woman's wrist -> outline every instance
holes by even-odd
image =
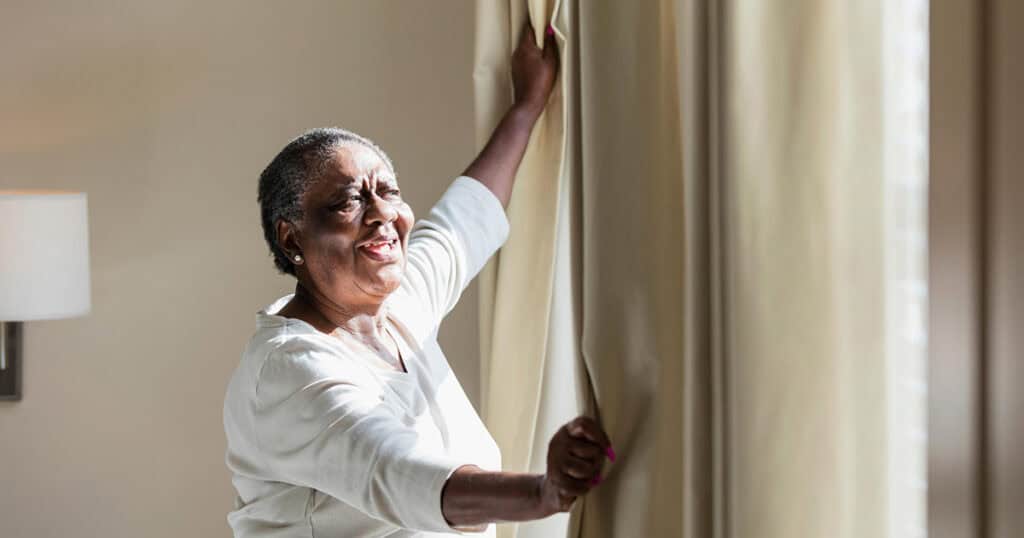
[[[488,142],[477,157],[462,174],[475,178],[489,188],[502,203],[503,207],[508,206],[516,173],[529,141],[532,130],[543,109],[539,109],[529,101],[518,102],[509,108],[497,125]]]
[[[507,114],[521,120],[529,122],[531,129],[533,124],[538,120],[546,105],[544,102],[538,103],[527,101],[520,101],[512,104]]]
[[[535,485],[531,501],[535,514],[532,519],[541,519],[549,516],[555,513],[549,506],[545,499],[544,490],[545,474],[535,474],[534,479]]]

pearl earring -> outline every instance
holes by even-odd
[[[302,259],[302,256],[298,254],[296,254],[295,256],[294,254],[293,260],[297,263],[301,263]]]

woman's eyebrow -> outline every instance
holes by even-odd
[[[328,196],[329,199],[333,199],[354,192],[361,190],[357,183],[353,181],[354,182],[341,183],[331,190]]]
[[[389,173],[385,172],[386,173],[377,174],[378,181],[391,185],[396,184],[397,180],[395,176]]]
[[[331,192],[331,198],[349,192],[358,192],[363,190],[363,178],[354,178],[349,176],[345,176],[345,182],[338,184]],[[397,178],[392,174],[386,172],[375,175],[378,183],[389,186],[397,186]]]

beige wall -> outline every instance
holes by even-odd
[[[67,187],[89,192],[92,259],[93,313],[85,318],[27,324],[23,402],[0,404],[0,533],[4,538],[86,536],[127,537],[229,536],[225,519],[233,494],[223,459],[222,401],[226,382],[251,331],[255,310],[292,287],[289,279],[276,275],[261,238],[255,199],[257,174],[288,138],[311,126],[339,124],[376,139],[395,159],[403,189],[421,214],[472,156],[472,2],[324,2],[292,9],[282,2],[150,2],[20,3],[4,5],[0,33],[0,187]],[[470,293],[449,319],[441,339],[472,398],[477,398],[475,293]]]

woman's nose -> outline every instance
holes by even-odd
[[[398,212],[391,203],[376,195],[371,195],[368,208],[365,214],[365,223],[372,224],[376,222],[387,223],[396,220],[398,216]]]

